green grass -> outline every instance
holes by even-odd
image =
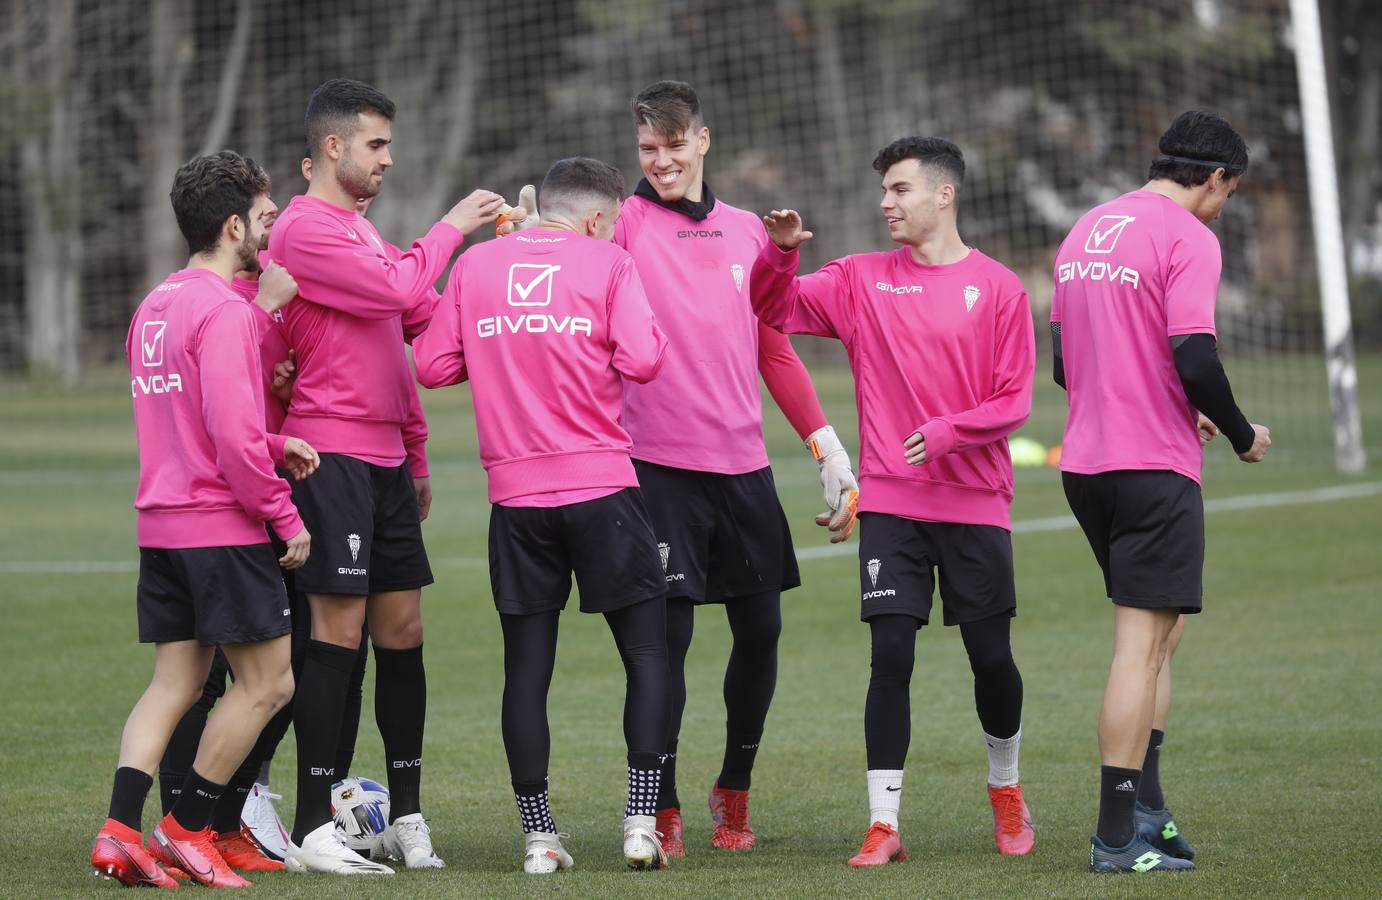
[[[913,686],[913,737],[902,826],[913,859],[880,871],[852,872],[844,866],[866,825],[862,704],[868,673],[868,630],[858,623],[856,567],[850,556],[802,561],[804,587],[786,595],[779,686],[755,777],[754,814],[760,849],[737,857],[710,850],[704,794],[717,771],[724,725],[719,686],[729,641],[723,615],[713,607],[701,613],[688,665],[689,694],[679,760],[690,856],[662,874],[622,872],[617,830],[622,811],[621,668],[600,618],[567,615],[551,699],[553,803],[578,865],[572,873],[538,882],[517,873],[522,851],[498,729],[501,647],[483,562],[487,512],[465,389],[426,395],[433,424],[436,503],[425,531],[439,580],[425,595],[430,690],[425,801],[447,869],[358,882],[275,876],[255,878],[259,896],[523,896],[979,896],[1361,896],[1382,887],[1378,842],[1382,588],[1382,502],[1376,497],[1209,515],[1206,613],[1192,621],[1180,658],[1163,772],[1177,819],[1200,852],[1200,870],[1187,876],[1097,879],[1084,872],[1097,783],[1096,715],[1108,662],[1111,617],[1089,549],[1075,530],[1019,534],[1014,538],[1021,610],[1013,638],[1026,686],[1022,779],[1039,828],[1036,855],[1015,861],[994,853],[982,781],[986,771],[963,650],[953,630],[923,630]],[[8,821],[0,829],[0,896],[116,895],[117,888],[85,873],[90,840],[105,811],[121,725],[150,672],[151,652],[135,640],[133,571],[110,574],[4,576],[4,739],[0,775]],[[5,513],[0,567],[27,560],[133,561],[133,440],[121,379],[110,375],[70,393],[11,384],[0,403],[0,506]],[[1239,390],[1251,416],[1273,426],[1278,445],[1263,466],[1239,465],[1225,446],[1212,447],[1207,499],[1347,483],[1329,468],[1327,416],[1301,400],[1305,393]],[[802,549],[822,543],[809,518],[820,502],[814,469],[771,407],[766,416],[780,490]],[[1053,469],[1019,471],[1016,521],[1066,512]],[[818,378],[833,420],[847,436],[854,424],[847,374],[827,371]],[[1382,435],[1382,359],[1362,365],[1367,436]],[[1059,435],[1059,394],[1042,381],[1030,434],[1049,443]],[[383,778],[380,743],[367,713],[355,771]],[[275,787],[292,797],[294,748],[289,738],[275,759]],[[1295,383],[1263,369],[1240,364],[1236,384]],[[1359,481],[1382,480],[1376,463]]]

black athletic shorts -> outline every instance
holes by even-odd
[[[194,639],[204,646],[243,644],[271,639],[291,632],[290,604],[274,551],[269,543],[255,545],[181,549],[140,548],[140,565],[137,592],[139,641],[161,643]]]
[[[1119,605],[1155,609],[1174,609],[1186,614],[1200,613],[1203,599],[1202,579],[1205,543],[1203,502],[1200,487],[1193,479],[1168,470],[1118,470],[1094,474],[1061,473],[1065,492],[1071,508],[1089,542],[1103,573],[1108,597]]]
[[[859,514],[859,551],[861,586],[861,619],[865,621],[882,614],[904,614],[918,619],[918,627],[928,624],[938,570],[945,626],[976,622],[1002,614],[1015,615],[1016,602],[1011,534],[999,526],[918,521],[881,513]]]
[[[320,468],[305,480],[292,482],[293,499],[313,539],[308,562],[295,572],[297,589],[305,593],[362,596],[381,592],[417,589],[434,582],[421,534],[421,524],[413,479],[405,463],[393,468],[375,465],[342,454],[322,452]]]
[[[526,615],[564,609],[570,594],[573,570],[580,593],[580,610],[589,613],[611,612],[664,594],[666,590],[650,518],[638,488],[627,488],[605,497],[556,507],[492,506],[489,533],[490,575],[495,606],[501,614]]]
[[[635,460],[634,465],[650,512],[670,598],[687,598],[697,603],[719,603],[735,597],[792,589],[801,583],[788,522],[779,501],[770,467],[735,475],[686,470]]]

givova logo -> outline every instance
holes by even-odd
[[[895,285],[881,281],[875,283],[875,289],[894,294],[902,294],[923,293],[923,286],[919,285]]]
[[[1120,215],[1103,215],[1096,221],[1087,238],[1084,248],[1086,253],[1097,254],[1108,254],[1112,252],[1126,227],[1135,220],[1135,217]]]
[[[896,596],[896,589],[889,589],[877,590],[877,581],[882,565],[880,559],[874,558],[867,561],[866,568],[872,590],[863,593],[862,599],[866,601],[891,596]]]
[[[165,338],[167,327],[167,321],[148,321],[142,324],[140,335],[140,363],[143,368],[163,368],[165,361]],[[132,396],[145,395],[157,395],[183,391],[180,373],[156,373],[147,376],[135,374],[131,383]]]

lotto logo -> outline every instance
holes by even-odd
[[[1117,215],[1104,215],[1099,218],[1091,230],[1084,247],[1085,252],[1093,254],[1108,254],[1112,252],[1127,225],[1134,221],[1136,217]]]
[[[509,266],[507,300],[509,305],[519,307],[549,306],[552,301],[552,290],[556,272],[560,270],[560,265],[527,264],[516,263]]]

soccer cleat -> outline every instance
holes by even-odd
[[[1195,856],[1194,849],[1179,831],[1169,809],[1154,810],[1137,801],[1135,808],[1135,826],[1138,835],[1147,841],[1160,851],[1177,858],[1185,860],[1193,860]]]
[[[214,841],[215,847],[227,864],[233,868],[245,871],[284,871],[284,863],[271,857],[257,842],[249,828],[243,826],[239,831],[223,835],[217,835]]]
[[[530,832],[525,834],[525,856],[523,864],[523,872],[530,874],[548,874],[572,868],[575,862],[561,843],[561,837],[570,835],[540,832]]]
[[[1167,855],[1159,851],[1139,835],[1135,834],[1129,844],[1121,848],[1108,848],[1097,836],[1091,837],[1090,871],[1096,873],[1152,872],[1193,870],[1195,866],[1189,861]]]
[[[997,847],[1001,854],[1015,856],[1031,854],[1034,846],[1035,836],[1031,815],[1023,797],[1020,785],[1005,787],[994,787],[990,785],[988,791],[994,817],[994,834]]]
[[[656,814],[656,831],[660,835],[664,854],[669,858],[682,858],[686,856],[683,838],[683,822],[679,808],[672,807],[666,809],[658,810]]]
[[[301,847],[289,841],[285,858],[286,871],[297,874],[312,873],[343,875],[394,875],[394,870],[388,866],[368,860],[345,845],[341,833],[337,831],[334,821],[328,821],[303,837]]]
[[[145,886],[163,888],[176,888],[180,886],[160,866],[144,846],[141,833],[114,819],[107,819],[98,833],[92,846],[91,863],[94,873],[108,879],[114,879],[126,886]]]
[[[274,800],[282,799],[281,795],[270,792],[266,784],[255,783],[248,794],[241,812],[241,824],[252,832],[253,839],[266,855],[273,859],[281,861],[285,856],[289,837],[273,805]]]
[[[430,830],[421,813],[413,813],[394,820],[381,835],[380,848],[388,858],[403,861],[408,869],[445,867],[445,862],[435,854],[430,836]]]
[[[908,858],[908,854],[900,839],[900,833],[894,828],[882,822],[874,822],[865,834],[861,850],[847,862],[852,867],[869,867],[904,861]]]
[[[187,830],[180,826],[170,813],[155,827],[148,840],[147,847],[153,858],[167,867],[181,869],[193,882],[210,887],[239,888],[251,887],[251,883],[231,870],[214,845],[215,836],[209,827],[195,832]]]
[[[623,823],[624,847],[624,857],[629,868],[636,870],[661,869],[666,868],[666,855],[660,842],[656,830],[656,820],[654,816],[627,816]]]
[[[717,781],[710,792],[709,803],[713,826],[711,844],[718,849],[733,851],[750,850],[756,846],[756,837],[751,827],[748,803],[749,792],[721,788]]]

